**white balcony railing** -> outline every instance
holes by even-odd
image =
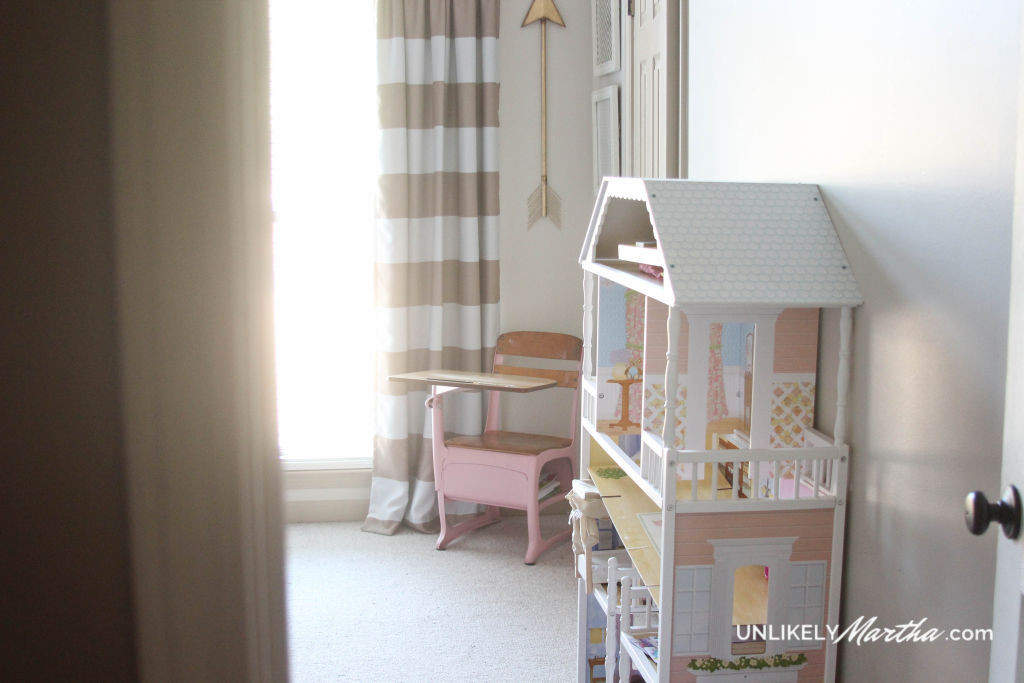
[[[596,425],[598,404],[597,400],[596,381],[594,377],[584,377],[582,383],[582,415],[584,422],[592,425]]]
[[[710,500],[792,501],[832,499],[836,496],[835,470],[837,462],[846,455],[846,446],[835,446],[833,440],[816,430],[807,430],[803,432],[802,447],[784,448],[750,449],[748,441],[739,435],[726,439],[734,448],[710,451],[674,451],[674,459],[681,465],[689,463],[695,465],[689,468],[689,495],[680,499],[694,501],[708,498],[699,495],[698,474],[704,471],[710,478]]]
[[[802,432],[801,447],[752,449],[743,434],[735,433],[723,438],[732,448],[706,451],[665,449],[659,434],[642,431],[639,457],[635,459],[623,451],[615,437],[599,432],[597,425],[597,394],[595,378],[587,377],[583,380],[582,414],[584,428],[656,504],[662,505],[666,491],[664,485],[665,457],[670,459],[676,487],[669,495],[681,503],[707,504],[728,502],[734,505],[785,503],[789,507],[812,507],[828,505],[835,500],[838,487],[838,465],[848,452],[845,445],[836,446],[831,438],[816,430],[808,429]]]
[[[641,439],[640,462],[640,475],[657,490],[662,490],[663,470],[663,455],[664,450],[661,438],[652,432],[644,431]]]

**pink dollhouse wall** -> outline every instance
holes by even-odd
[[[776,322],[774,369],[775,373],[816,373],[819,309],[785,309],[779,316]]]
[[[677,515],[675,541],[675,565],[714,565],[714,548],[708,541],[712,539],[796,537],[791,558],[793,562],[826,560],[831,565],[833,510],[827,509],[742,513],[686,513]],[[817,649],[801,650],[809,660],[798,675],[801,683],[820,682],[824,676],[825,650],[823,646]],[[696,681],[695,676],[686,668],[692,657],[673,657],[671,681],[680,683]],[[827,597],[829,588],[826,582],[825,593]],[[823,610],[827,615],[828,607],[827,602]]]
[[[819,309],[785,309],[776,320],[776,332],[775,353],[773,369],[775,373],[812,373],[816,372]],[[667,350],[667,324],[668,306],[653,299],[647,299],[646,361],[656,367],[659,362],[663,366]],[[688,362],[688,326],[686,316],[681,314],[678,341],[678,365],[680,374],[686,374]]]

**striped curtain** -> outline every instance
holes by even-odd
[[[378,0],[378,91],[381,137],[375,260],[376,335],[376,410],[373,475],[369,512],[362,529],[392,535],[402,523],[423,532],[438,529],[430,437],[430,417],[424,405],[427,394],[425,388],[386,381],[389,374],[440,367],[472,371],[488,370],[498,332],[498,67],[497,62],[498,0]],[[482,430],[484,405],[478,392],[446,401],[446,430],[474,435]],[[471,510],[457,508],[447,511],[457,515]]]

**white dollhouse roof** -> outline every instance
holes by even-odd
[[[863,300],[846,256],[816,185],[802,184],[699,182],[694,181],[606,177],[602,183],[580,259],[584,267],[675,305],[781,305],[789,307],[834,307],[859,305]],[[639,262],[663,268],[664,282],[640,271]]]

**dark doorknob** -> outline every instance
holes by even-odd
[[[992,521],[997,522],[1002,527],[1004,535],[1010,539],[1016,539],[1020,533],[1021,527],[1021,498],[1016,486],[1010,485],[1004,490],[1002,499],[991,503],[981,491],[975,491],[968,494],[965,500],[965,522],[968,529],[972,534],[979,535],[984,533]]]

